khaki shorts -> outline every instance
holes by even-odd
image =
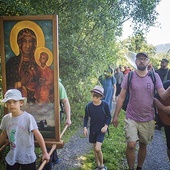
[[[129,119],[125,119],[125,129],[126,141],[129,142],[135,141],[139,141],[145,144],[147,144],[152,141],[152,140],[154,133],[155,126],[155,122],[154,120],[147,122],[136,122],[133,120]]]

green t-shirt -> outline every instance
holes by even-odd
[[[61,100],[67,98],[67,94],[65,89],[61,82],[59,82],[59,99]]]

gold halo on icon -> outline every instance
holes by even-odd
[[[52,53],[48,48],[44,47],[38,47],[40,48],[36,48],[34,55],[35,60],[38,65],[40,66],[41,65],[39,60],[41,52],[42,53],[43,52],[47,53],[49,57],[47,62],[46,65],[49,66],[52,64],[53,60],[53,54]]]
[[[18,56],[20,52],[19,53],[19,48],[17,42],[17,36],[20,30],[25,29],[23,28],[28,28],[32,30],[35,34],[37,39],[37,47],[43,46],[41,47],[45,46],[45,40],[44,35],[42,30],[35,22],[29,21],[21,21],[19,22],[13,26],[13,27],[10,33],[10,45],[12,50],[16,56]]]

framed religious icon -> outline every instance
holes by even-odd
[[[20,90],[22,94],[22,96],[27,97],[27,102],[24,106],[23,109],[34,116],[40,131],[45,139],[46,145],[50,146],[57,143],[57,148],[63,147],[63,141],[60,140],[60,125],[59,102],[59,92],[58,88],[59,72],[58,45],[58,17],[55,15],[44,15],[42,16],[18,16],[0,17],[0,47],[2,67],[2,72],[3,90],[4,94],[8,89],[14,88]]]

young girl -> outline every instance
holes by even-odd
[[[94,151],[94,155],[96,160],[97,165],[95,169],[98,170],[106,170],[107,168],[103,163],[103,155],[101,149],[102,144],[104,140],[104,137],[111,120],[110,109],[109,111],[109,106],[106,102],[101,100],[103,98],[104,90],[101,86],[95,86],[93,90],[91,91],[92,97],[92,102],[91,102],[87,104],[85,109],[84,124],[84,134],[86,137],[88,133],[87,126],[89,116],[90,118],[90,127],[89,142],[93,144]]]
[[[4,99],[1,101],[5,104],[9,111],[9,113],[4,116],[1,123],[0,128],[2,132],[0,136],[0,147],[4,142],[7,138],[7,136],[10,144],[10,150],[7,155],[5,159],[6,159],[7,165],[6,170],[19,170],[21,167],[21,170],[36,170],[36,156],[34,150],[35,149],[34,142],[34,135],[42,150],[43,156],[43,161],[44,159],[48,162],[50,158],[49,154],[47,152],[44,140],[41,134],[38,129],[36,122],[33,116],[25,111],[23,111],[19,108],[25,104],[26,102],[26,98],[22,96],[20,91],[16,89],[11,89],[6,92]]]

